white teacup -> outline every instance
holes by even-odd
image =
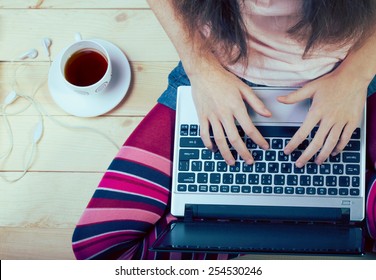
[[[60,73],[67,87],[80,94],[88,95],[93,94],[101,94],[110,82],[112,74],[112,70],[110,57],[106,49],[99,42],[88,40],[81,40],[70,45],[64,50],[59,63]]]

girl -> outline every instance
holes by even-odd
[[[376,15],[376,0],[342,1],[321,0],[147,0],[178,52],[181,62],[170,74],[168,88],[159,99],[157,104],[127,140],[109,167],[76,227],[73,237],[73,250],[78,259],[201,258],[229,258],[234,256],[207,254],[157,254],[147,251],[154,239],[172,218],[168,208],[170,191],[172,150],[176,97],[176,87],[190,84],[200,123],[200,133],[206,148],[213,150],[218,149],[228,164],[232,165],[236,162],[229,149],[225,135],[243,160],[249,165],[255,161],[239,135],[233,120],[238,121],[246,134],[263,149],[268,149],[269,145],[253,124],[247,112],[245,103],[249,104],[258,114],[268,117],[271,113],[252,91],[251,85],[302,87],[288,96],[280,96],[277,101],[289,104],[301,101],[308,98],[312,99],[311,109],[301,127],[283,150],[287,155],[295,149],[318,123],[319,128],[314,138],[296,162],[297,167],[302,166],[317,153],[316,163],[321,164],[329,155],[339,153],[346,145],[360,120],[367,95],[376,91],[376,54],[374,50],[376,43],[375,25]],[[210,140],[209,128],[213,129],[214,143]],[[370,229],[375,224],[371,220]]]

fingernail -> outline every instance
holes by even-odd
[[[265,150],[269,149],[269,145],[267,143],[265,146],[264,144],[261,148],[264,150]]]
[[[296,161],[296,166],[297,168],[301,168],[305,165],[301,162],[299,161],[297,163]]]
[[[235,160],[231,159],[233,160],[228,160],[227,163],[229,165],[234,165],[235,164]]]
[[[291,149],[287,148],[285,148],[284,151],[285,154],[288,155],[291,153]]]
[[[254,160],[252,159],[248,159],[246,162],[247,165],[252,165],[254,162]]]

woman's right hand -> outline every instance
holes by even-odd
[[[246,134],[258,145],[263,149],[269,149],[268,143],[253,124],[246,107],[245,102],[249,104],[254,111],[259,114],[266,117],[270,117],[271,113],[262,102],[254,93],[250,87],[233,74],[229,72],[221,66],[207,64],[196,73],[189,75],[192,88],[192,93],[198,116],[200,125],[200,134],[205,146],[209,149],[214,151],[218,148],[225,161],[230,165],[235,164],[235,160],[228,146],[228,142],[231,144],[243,160],[248,164],[253,164],[254,160],[250,151],[249,151],[239,133],[235,123],[235,119]],[[210,135],[210,128],[212,129],[215,143],[212,142]],[[226,140],[226,134],[228,141]]]

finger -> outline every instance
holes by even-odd
[[[269,148],[269,144],[268,143],[255,126],[252,122],[248,114],[248,112],[242,113],[242,110],[240,110],[236,112],[235,117],[239,123],[243,130],[245,134],[249,137],[259,146],[263,149],[265,150]]]
[[[344,124],[337,124],[332,127],[332,128],[329,133],[328,137],[327,137],[323,146],[320,152],[315,161],[315,163],[319,165],[323,163],[330,155],[331,154],[338,143]]]
[[[237,152],[244,161],[248,164],[253,164],[254,160],[250,152],[247,148],[244,142],[244,140],[240,135],[234,121],[227,120],[222,123],[226,132],[228,141],[229,141],[232,146]]]
[[[247,87],[246,87],[242,89],[242,94],[244,101],[248,103],[252,108],[255,112],[265,117],[270,117],[273,115],[272,114],[267,108],[264,103],[260,100],[252,90],[251,88]]]
[[[337,144],[332,153],[333,156],[337,155],[339,153],[345,148],[347,144],[350,140],[354,131],[357,127],[357,125],[356,124],[348,123],[344,128],[341,135],[339,140]]]
[[[200,122],[199,120],[200,126],[200,136],[206,148],[212,151],[216,150],[215,149],[214,145],[210,137],[210,125],[208,120],[204,118],[200,118]]]
[[[219,120],[216,119],[211,121],[212,131],[213,129],[214,139],[216,144],[222,156],[226,162],[226,163],[230,165],[234,165],[235,164],[235,160],[228,146],[226,137],[224,133],[222,125],[219,121]]]
[[[284,153],[288,155],[289,154],[297,148],[307,137],[311,132],[314,127],[318,124],[320,120],[319,116],[315,115],[310,112],[308,112],[308,113],[305,120],[286,146],[285,145],[284,152]]]
[[[284,96],[281,96],[277,97],[277,100],[282,103],[287,104],[291,104],[299,102],[312,97],[314,93],[308,86],[305,86]]]

